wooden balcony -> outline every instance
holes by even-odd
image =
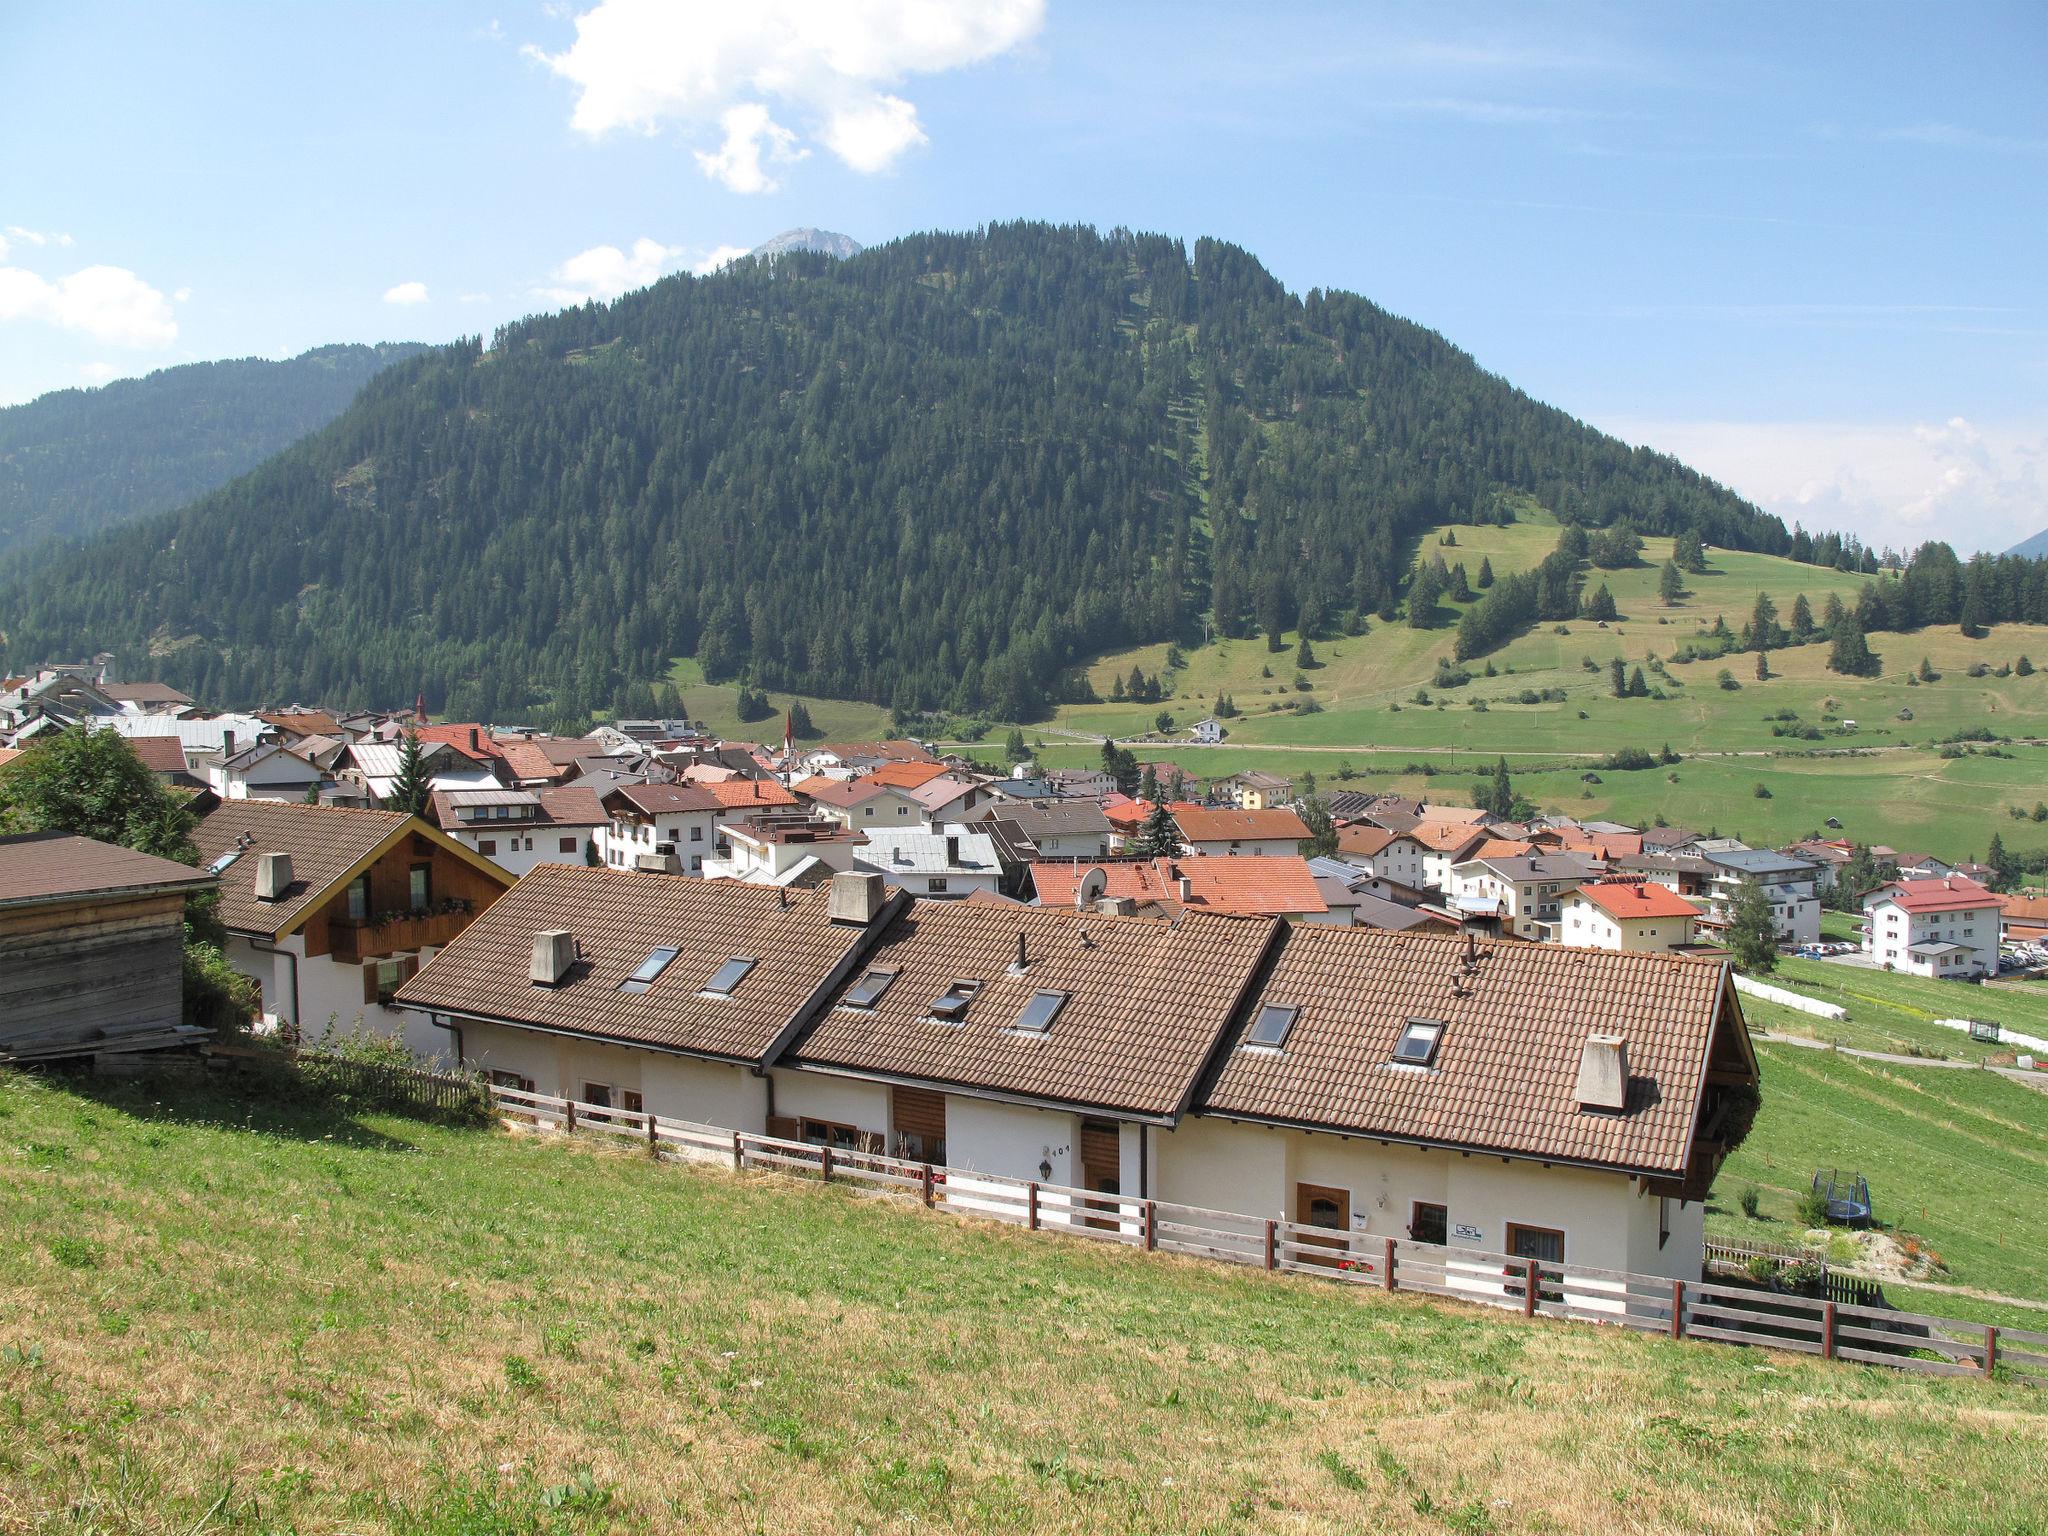
[[[474,914],[467,910],[399,917],[378,925],[336,919],[330,926],[331,955],[340,963],[353,964],[449,943],[469,925]]]

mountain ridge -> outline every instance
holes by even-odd
[[[842,259],[858,255],[864,248],[861,243],[844,234],[814,227],[804,226],[787,230],[754,248],[748,255],[773,260],[791,251],[801,251]]]
[[[2048,529],[2044,529],[2032,536],[2019,542],[2003,553],[2009,556],[2016,556],[2026,558],[2048,558]]]

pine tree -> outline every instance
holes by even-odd
[[[1769,973],[1777,964],[1777,934],[1769,900],[1760,883],[1753,879],[1744,879],[1732,907],[1727,932],[1729,946],[1739,967],[1745,971]]]
[[[1584,617],[1592,621],[1614,621],[1618,616],[1617,607],[1607,584],[1603,582],[1587,598],[1584,605]]]
[[[1160,787],[1156,767],[1148,762],[1144,767],[1139,787],[1138,798],[1156,805],[1160,800]]]
[[[1775,640],[1777,612],[1775,604],[1766,592],[1758,591],[1746,637],[1749,646],[1760,653],[1769,649]]]
[[[1498,758],[1489,789],[1482,800],[1480,808],[1498,817],[1505,819],[1512,817],[1515,800],[1507,758],[1503,755]]]
[[[1304,632],[1301,636],[1297,649],[1296,658],[1297,666],[1304,670],[1313,669],[1320,665],[1316,658],[1308,635]]]
[[[1626,698],[1628,694],[1627,676],[1625,663],[1622,658],[1616,657],[1610,661],[1610,684],[1612,696],[1618,699]]]
[[[1824,599],[1821,624],[1822,629],[1831,636],[1835,633],[1845,615],[1844,606],[1839,595],[1831,590]]]
[[[1760,649],[1756,652],[1755,667],[1755,678],[1760,681],[1768,680],[1771,675],[1768,662],[1768,654],[1766,650]]]
[[[1667,560],[1663,565],[1660,572],[1659,587],[1660,596],[1666,605],[1674,605],[1684,596],[1684,587],[1681,571],[1675,561]]]
[[[1408,622],[1411,628],[1424,629],[1432,627],[1436,621],[1438,600],[1441,592],[1440,578],[1434,565],[1425,561],[1418,568],[1410,584]]]
[[[1674,540],[1673,560],[1685,571],[1695,574],[1704,573],[1706,566],[1703,544],[1697,532],[1689,528],[1681,531]]]
[[[1814,622],[1811,608],[1806,595],[1802,592],[1796,596],[1792,611],[1792,631],[1802,640],[1810,637],[1814,631]]]
[[[2016,661],[2014,669],[2016,675],[2024,677],[2033,675],[2036,669],[2027,656],[2023,653]]]
[[[1028,761],[1031,755],[1020,728],[1013,726],[1008,733],[1005,742],[1005,754],[1008,762],[1014,765]]]
[[[1842,675],[1863,677],[1877,675],[1881,669],[1881,658],[1870,651],[1862,629],[1852,616],[1845,616],[1836,628],[1827,665],[1830,670]]]
[[[1985,861],[1994,872],[1993,884],[1997,889],[2004,890],[2010,888],[2020,870],[2018,863],[2007,851],[1999,833],[1994,831],[1991,835]]]
[[[418,815],[424,814],[431,795],[431,776],[426,768],[417,732],[408,726],[401,744],[398,775],[383,803],[383,809]]]
[[[1637,666],[1633,671],[1629,680],[1627,692],[1629,697],[1648,697],[1648,689],[1644,672],[1641,666]]]
[[[1493,586],[1495,579],[1494,573],[1490,563],[1490,558],[1483,556],[1476,579],[1476,587],[1482,590],[1488,589]]]
[[[1134,843],[1134,852],[1143,857],[1155,858],[1179,855],[1181,844],[1178,829],[1165,803],[1156,800]]]
[[[1982,615],[1982,606],[1973,593],[1965,599],[1961,612],[1960,631],[1964,637],[1974,639],[1984,638],[1987,632]]]
[[[805,703],[800,700],[792,700],[787,715],[787,721],[792,737],[799,739],[813,739],[822,734],[816,727]]]

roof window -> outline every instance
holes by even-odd
[[[646,958],[618,987],[621,992],[640,993],[647,991],[658,976],[680,954],[676,948],[656,948]]]
[[[723,963],[706,984],[703,990],[706,995],[729,996],[758,962],[754,957],[735,956]]]
[[[1427,1067],[1433,1065],[1445,1026],[1441,1021],[1415,1018],[1407,1021],[1394,1047],[1392,1059],[1396,1063],[1420,1067]]]
[[[1299,1006],[1285,1003],[1268,1003],[1261,1007],[1245,1039],[1246,1045],[1278,1051],[1283,1047],[1300,1012]]]
[[[896,978],[897,972],[891,969],[876,968],[868,970],[848,992],[844,999],[845,1005],[862,1009],[872,1009]]]
[[[1046,1034],[1070,995],[1061,991],[1040,990],[1035,991],[1017,1018],[1014,1029],[1021,1033]]]
[[[980,989],[981,981],[972,979],[957,979],[929,1005],[929,1012],[932,1017],[944,1022],[955,1023],[963,1021],[970,1002]]]

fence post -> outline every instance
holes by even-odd
[[[931,1208],[934,1204],[934,1171],[932,1165],[928,1162],[923,1165],[922,1176],[922,1199],[926,1208]]]
[[[1155,1250],[1157,1245],[1157,1232],[1156,1201],[1149,1198],[1144,1201],[1143,1226],[1144,1248],[1149,1251]]]
[[[660,1153],[657,1117],[653,1114],[649,1112],[646,1121],[649,1156],[659,1161]]]
[[[1680,1339],[1684,1337],[1684,1313],[1685,1281],[1674,1279],[1672,1283],[1670,1324],[1669,1329],[1671,1339]]]
[[[573,1099],[566,1102],[565,1133],[572,1136],[576,1133],[577,1121],[576,1104]]]
[[[1268,1218],[1265,1222],[1264,1245],[1264,1267],[1269,1271],[1275,1270],[1277,1263],[1277,1222]]]
[[[1034,1180],[1027,1183],[1027,1225],[1029,1230],[1036,1231],[1040,1229],[1039,1184]]]
[[[741,1132],[735,1129],[732,1135],[732,1152],[734,1172],[742,1171],[744,1167],[744,1158]]]
[[[1828,1300],[1824,1306],[1822,1322],[1822,1358],[1827,1359],[1834,1359],[1836,1351],[1837,1304],[1832,1300]]]
[[[821,1147],[821,1161],[822,1181],[827,1184],[831,1183],[833,1158],[831,1145],[827,1144]]]
[[[1526,1283],[1523,1309],[1525,1316],[1533,1316],[1536,1312],[1539,1269],[1539,1261],[1530,1258],[1526,1263]]]
[[[1983,1365],[1983,1375],[1988,1378],[1992,1376],[1995,1370],[1998,1350],[1999,1328],[1994,1325],[1985,1325],[1985,1343]]]
[[[1395,1271],[1396,1241],[1389,1235],[1384,1242],[1384,1261],[1383,1288],[1388,1291],[1392,1291],[1396,1288]]]

